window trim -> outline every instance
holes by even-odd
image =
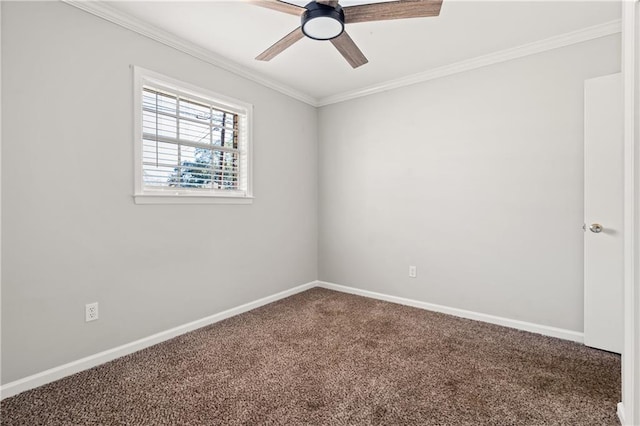
[[[135,204],[251,204],[253,200],[253,193],[252,170],[253,165],[252,152],[252,137],[253,105],[214,92],[158,73],[138,66],[133,66],[133,98],[134,118],[133,122],[134,150],[134,191],[133,196]],[[245,149],[245,170],[240,169],[240,177],[246,181],[246,190],[242,193],[211,190],[167,189],[145,189],[142,180],[143,173],[142,168],[143,137],[142,124],[142,92],[145,85],[169,91],[177,95],[185,96],[246,117],[245,135],[241,135]]]

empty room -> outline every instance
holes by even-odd
[[[325,0],[117,1],[0,1],[0,180],[0,425],[640,425],[639,154],[639,1]]]

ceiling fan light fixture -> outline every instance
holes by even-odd
[[[333,7],[319,3],[314,2],[309,3],[306,7],[306,9],[301,18],[302,22],[301,27],[304,34],[308,37],[317,40],[330,40],[339,36],[344,32],[344,12],[340,6]]]

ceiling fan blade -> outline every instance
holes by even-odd
[[[367,59],[347,33],[345,30],[341,35],[335,38],[330,40],[331,42],[353,68],[356,68],[367,63],[368,61]]]
[[[249,2],[255,5],[293,15],[300,16],[306,9],[302,7],[282,1],[276,0],[249,0]]]
[[[354,23],[376,21],[435,16],[439,15],[443,0],[400,0],[387,2],[349,6],[343,8],[345,16],[345,23],[349,24]]]
[[[299,27],[275,43],[255,58],[256,59],[262,61],[268,61],[272,59],[286,49],[304,37],[304,33],[302,32],[301,27]]]

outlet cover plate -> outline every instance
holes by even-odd
[[[98,303],[96,302],[94,303],[90,303],[85,305],[85,321],[87,322],[94,321],[98,319]]]
[[[418,277],[417,276],[417,267],[415,266],[409,266],[409,277],[414,278]]]

